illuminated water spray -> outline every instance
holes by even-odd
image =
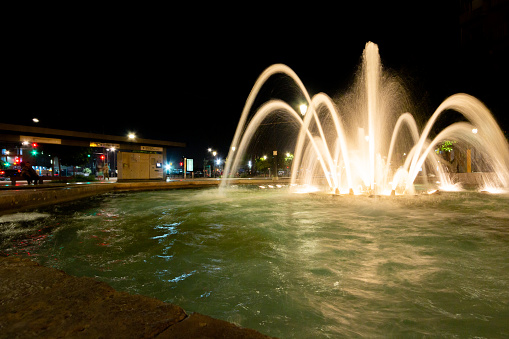
[[[319,186],[327,185],[334,192],[358,194],[364,192],[374,194],[413,193],[415,179],[422,172],[424,180],[431,176],[444,189],[452,185],[447,167],[442,165],[441,158],[434,152],[444,140],[452,140],[465,147],[475,149],[478,155],[476,160],[489,175],[483,177],[486,181],[485,186],[509,189],[509,144],[489,110],[476,98],[466,94],[455,94],[445,100],[436,110],[420,132],[413,115],[407,112],[395,111],[388,102],[398,100],[398,97],[385,88],[381,81],[383,73],[377,44],[368,42],[363,53],[361,88],[354,96],[357,100],[339,108],[325,93],[319,93],[311,97],[300,79],[288,66],[281,64],[272,65],[259,76],[248,97],[240,118],[230,149],[224,172],[224,179],[235,174],[254,135],[265,119],[273,115],[283,115],[298,126],[298,132],[284,137],[293,139],[295,144],[291,175],[291,184],[304,183]],[[261,88],[269,78],[276,74],[284,74],[292,79],[301,92],[305,101],[297,109],[283,100],[268,100],[254,114],[250,114],[254,102]],[[453,123],[431,138],[430,133],[439,116],[451,110],[456,111],[464,116],[468,122]],[[396,161],[395,156],[396,149],[405,149],[404,158]],[[222,188],[228,182],[223,179]]]

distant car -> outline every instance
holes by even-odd
[[[202,171],[198,171],[194,172],[194,177],[203,177],[204,175]]]
[[[20,177],[20,170],[14,169],[3,169],[5,170],[0,170],[0,179],[1,181],[5,181],[9,180],[10,182],[10,177]]]

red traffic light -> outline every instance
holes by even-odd
[[[33,144],[32,142],[32,147],[37,147],[38,145],[38,144],[34,142]]]
[[[101,160],[104,160],[105,158],[104,154],[103,156],[102,154],[100,157]]]
[[[183,162],[180,162],[180,166],[183,166]]]

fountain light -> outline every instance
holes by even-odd
[[[497,194],[505,193],[508,191],[506,191],[501,188],[486,184],[481,190],[480,188],[480,192],[484,193]]]
[[[306,114],[307,110],[307,105],[305,104],[301,104],[299,107],[301,115],[305,116],[304,115]]]

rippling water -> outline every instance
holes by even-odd
[[[242,187],[232,189],[222,196],[217,189],[146,192],[104,195],[82,202],[56,206],[50,209],[0,218],[0,252],[4,254],[30,256],[42,264],[58,268],[76,276],[91,276],[107,282],[118,290],[147,295],[182,306],[185,310],[198,312],[256,329],[265,334],[287,338],[346,337],[508,337],[509,331],[509,196],[467,192],[399,198],[335,197],[323,195],[290,195],[286,189],[262,190]]]

